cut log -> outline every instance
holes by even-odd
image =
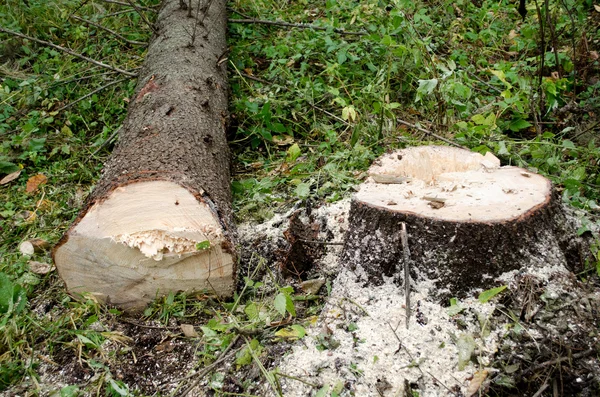
[[[556,237],[554,215],[560,209],[549,180],[524,169],[510,166],[501,167],[498,159],[490,153],[483,155],[452,147],[426,146],[400,150],[384,156],[369,169],[369,177],[353,198],[349,218],[349,226],[341,261],[347,264],[368,283],[380,285],[389,277],[401,286],[403,278],[403,260],[400,228],[402,222],[406,222],[412,261],[410,268],[412,276],[418,280],[433,280],[435,287],[433,293],[441,299],[453,296],[463,296],[472,289],[493,287],[495,278],[505,272],[519,268],[528,262],[565,264],[566,259]]]
[[[24,241],[19,245],[19,251],[24,255],[32,256],[35,253],[41,253],[50,248],[50,244],[46,241],[41,239],[36,238]]]
[[[164,3],[156,23],[158,33],[151,42],[135,95],[131,100],[128,115],[120,131],[119,144],[105,167],[101,178],[77,219],[55,248],[53,254],[57,269],[72,294],[91,293],[99,299],[127,309],[140,309],[155,297],[173,292],[207,290],[220,296],[232,295],[235,284],[236,254],[234,248],[228,148],[226,140],[227,101],[226,67],[219,60],[226,51],[226,20],[225,1],[212,1],[206,15],[200,15],[201,22],[187,16],[187,11],[179,8],[179,0],[169,0]],[[197,32],[193,44],[192,32]],[[193,7],[202,7],[197,1]]]

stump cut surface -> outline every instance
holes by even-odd
[[[556,239],[554,217],[557,207],[551,184],[546,178],[517,167],[501,167],[499,160],[490,153],[483,155],[451,147],[425,146],[404,149],[386,155],[375,162],[369,170],[369,178],[360,187],[352,201],[348,228],[341,261],[347,264],[368,283],[380,285],[388,278],[402,285],[404,262],[400,233],[402,222],[407,226],[411,256],[409,264],[413,278],[432,280],[436,287],[433,293],[443,298],[463,295],[473,289],[493,287],[499,275],[527,264],[565,263],[565,256],[558,245],[548,243]]]

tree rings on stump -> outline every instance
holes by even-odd
[[[554,235],[553,214],[556,208],[550,180],[521,168],[511,166],[501,167],[498,159],[490,153],[483,155],[456,148],[439,146],[424,146],[404,149],[386,155],[376,161],[369,170],[369,178],[360,188],[352,200],[349,223],[342,259],[368,282],[381,285],[387,277],[392,277],[399,285],[402,280],[403,259],[400,232],[402,222],[406,223],[411,256],[411,274],[418,279],[427,279],[435,282],[438,297],[463,296],[472,289],[492,287],[496,276],[532,262],[542,264],[549,262],[564,264],[565,256],[558,246]]]

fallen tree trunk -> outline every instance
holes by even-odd
[[[236,255],[234,251],[230,185],[229,154],[225,133],[226,121],[228,117],[226,68],[221,59],[226,52],[226,21],[225,0],[208,2],[208,10],[200,10],[197,18],[187,18],[188,11],[180,9],[180,0],[166,0],[160,12],[156,24],[158,32],[150,44],[135,96],[131,99],[128,115],[121,129],[119,143],[105,167],[101,178],[77,219],[55,248],[53,254],[58,271],[71,293],[91,293],[101,300],[129,309],[139,309],[157,296],[172,292],[208,290],[222,296],[231,294],[234,287]]]
[[[499,275],[531,263],[565,265],[573,250],[562,243],[568,236],[558,235],[557,220],[562,220],[560,201],[546,178],[517,167],[500,167],[500,161],[489,153],[485,156],[456,148],[436,146],[407,148],[384,156],[369,169],[370,179],[362,185],[352,201],[348,229],[341,262],[346,263],[368,283],[379,285],[391,277],[399,286],[403,281],[404,263],[401,240],[401,223],[406,222],[411,255],[410,265],[412,277],[418,280],[432,280],[435,287],[432,293],[442,299],[454,296],[463,296],[471,290],[492,287]]]

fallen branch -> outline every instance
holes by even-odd
[[[39,39],[17,32],[1,27],[0,28],[0,32],[2,32],[19,37],[44,45],[51,47],[68,54],[91,63],[101,67],[115,71],[131,77],[135,77],[138,75],[132,72],[122,69],[106,64],[83,55],[65,47],[43,40]]]
[[[155,34],[158,34],[158,30],[147,18],[142,12],[142,8],[136,4],[135,3],[135,2],[131,0],[127,0],[130,6],[134,8],[143,20],[148,26]]]
[[[282,21],[262,20],[251,18],[247,18],[245,19],[229,19],[228,22],[230,23],[245,24],[260,24],[278,26],[305,29],[324,31],[331,29],[332,28],[319,26],[303,23],[290,23]],[[337,28],[333,28],[333,32],[344,35],[357,35],[361,36],[369,34],[368,32],[360,31],[361,32],[351,31],[347,31],[343,29]]]
[[[218,359],[211,364],[207,366],[201,371],[197,373],[191,374],[179,380],[181,381],[186,380],[193,377],[195,378],[190,384],[188,388],[179,395],[179,397],[184,397],[190,393],[207,374],[211,372],[219,365],[228,358],[229,355],[236,352],[229,352],[232,348],[237,342],[240,337],[238,334],[234,339],[224,351],[220,354]],[[176,391],[171,395],[175,395]]]
[[[239,72],[239,75],[242,77],[258,82],[269,85],[273,83],[264,79],[259,78],[245,73]]]
[[[127,78],[122,78],[124,79],[115,80],[100,87],[93,91],[92,91],[85,95],[67,104],[56,110],[58,112],[60,112],[69,108],[83,100],[84,100],[97,93],[111,86],[127,80]]]
[[[82,22],[89,25],[99,28],[110,33],[119,39],[133,45],[137,45],[146,46],[148,45],[148,43],[136,41],[134,40],[130,40],[126,38],[117,32],[112,30],[97,23],[74,15],[70,15],[71,18]]]
[[[128,3],[130,4],[127,3],[115,0],[102,0],[103,2],[108,3],[116,4],[124,6],[128,6],[132,4]],[[139,8],[146,11],[155,12],[155,13],[158,12],[154,9],[149,7],[141,6],[136,6]]]
[[[313,104],[309,102],[307,102],[313,109],[318,110],[340,122],[348,126],[350,126],[350,123],[349,123],[338,116],[335,115],[328,111]]]
[[[415,129],[423,133],[434,137],[437,139],[456,147],[464,149],[469,150],[469,149],[448,139],[443,137],[428,130],[400,119],[396,119],[397,122],[408,127]]]

